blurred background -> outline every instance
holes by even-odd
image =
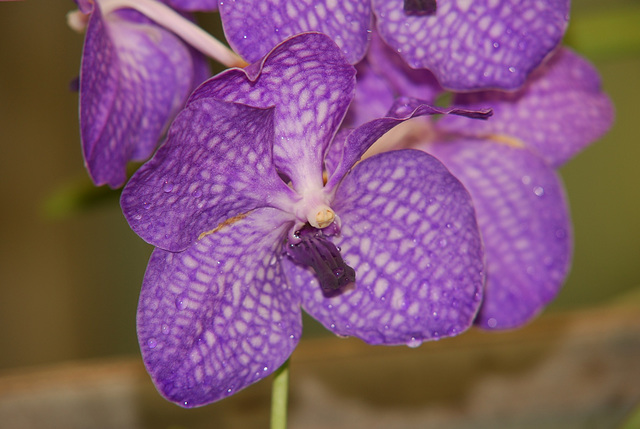
[[[69,361],[138,354],[135,327],[135,313],[140,286],[151,248],[130,231],[119,210],[118,193],[103,189],[93,192],[82,163],[78,126],[77,95],[68,88],[78,74],[83,38],[66,26],[66,13],[74,8],[73,1],[29,0],[0,4],[0,372]],[[552,314],[599,306],[617,300],[637,299],[640,286],[640,127],[637,107],[640,95],[640,1],[574,0],[566,43],[595,63],[602,76],[603,84],[617,110],[616,121],[611,131],[562,169],[572,211],[575,231],[575,251],[573,269],[562,292],[545,313]],[[305,338],[322,335],[323,329],[307,321]],[[216,17],[200,17],[205,27],[214,26]]]

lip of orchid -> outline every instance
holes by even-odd
[[[155,22],[174,33],[200,52],[214,59],[227,67],[245,67],[248,63],[222,43],[197,25],[182,16],[169,7],[155,0],[97,0],[104,15],[108,14],[116,10],[128,8],[136,10]],[[86,21],[78,18],[76,11],[68,13],[68,25],[74,30],[79,31],[86,25]]]

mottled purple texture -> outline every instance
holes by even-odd
[[[372,16],[369,0],[264,0],[257,2],[249,0],[219,0],[219,8],[226,37],[233,49],[250,62],[255,62],[286,38],[302,32],[317,31],[329,35],[339,47],[350,63],[354,64],[364,57],[368,42],[368,32],[371,28]]]
[[[518,327],[532,319],[559,291],[569,270],[572,251],[572,235],[570,217],[561,181],[555,169],[605,132],[612,122],[613,108],[608,98],[602,91],[597,73],[589,63],[567,49],[561,49],[535,72],[521,89],[515,92],[487,91],[455,95],[454,105],[470,109],[493,107],[495,115],[487,121],[473,121],[465,118],[448,115],[433,123],[415,122],[405,141],[396,142],[397,147],[416,147],[434,155],[460,180],[472,195],[485,248],[487,277],[483,302],[476,324],[489,329],[500,329]],[[399,115],[416,104],[416,100],[400,97],[391,110]]]
[[[521,86],[529,74],[560,41],[567,27],[570,0],[438,0],[435,14],[421,15],[406,13],[403,9],[403,0],[373,0],[373,7],[377,20],[377,27],[382,38],[413,68],[427,68],[433,72],[443,87],[454,90],[489,89],[493,88],[512,89]]]
[[[98,185],[120,186],[126,181],[126,163],[132,160],[144,160],[150,156],[171,120],[181,107],[192,89],[206,78],[208,71],[204,58],[171,33],[130,10],[112,12],[106,17],[102,16],[98,4],[94,4],[89,20],[83,53],[80,77],[80,126],[83,152],[86,166],[93,181]],[[83,11],[90,6],[82,2]]]
[[[319,33],[306,33],[292,39],[288,43],[277,46],[269,55],[270,62],[257,62],[243,69],[231,69],[213,78],[191,96],[191,100],[207,97],[212,97],[259,107],[275,106],[275,120],[278,124],[273,149],[275,166],[290,178],[296,187],[312,182],[321,187],[322,164],[325,151],[343,118],[354,93],[355,83],[354,69],[344,59],[334,43],[328,37],[318,37]]]
[[[356,336],[369,343],[418,345],[421,341],[454,335],[471,326],[480,305],[484,275],[482,246],[470,196],[464,188],[433,156],[414,150],[381,154],[355,165],[359,156],[380,134],[412,116],[439,113],[438,109],[420,105],[407,117],[377,119],[355,130],[345,139],[357,148],[330,145],[352,96],[354,70],[327,36],[311,32],[285,41],[260,62],[241,70],[230,70],[204,83],[172,125],[168,140],[151,162],[142,167],[124,188],[121,207],[134,230],[156,246],[144,279],[138,315],[139,340],[145,364],[162,395],[184,407],[194,407],[220,399],[270,374],[288,358],[300,335],[300,305],[307,309],[336,334]],[[294,263],[284,249],[301,241],[295,234],[323,203],[335,212],[335,221],[322,230],[328,243],[333,243],[357,273],[355,282],[330,293],[323,292],[311,267]],[[326,187],[314,165],[317,151],[321,157],[334,149],[344,152]],[[292,104],[291,88],[275,79],[295,74],[300,91],[309,90],[308,103]],[[303,117],[326,100],[337,107],[325,115],[323,124]],[[271,157],[269,148],[283,144],[301,158]],[[145,201],[155,210],[151,221],[145,220]],[[326,70],[317,63],[334,68],[331,79],[324,79]],[[184,252],[161,250],[160,245],[175,246]],[[306,166],[308,173],[290,177],[286,172],[302,172]],[[290,179],[290,188],[275,173]],[[281,144],[282,136],[290,136],[290,142]],[[346,87],[347,102],[340,101]]]
[[[301,316],[298,293],[287,285],[280,264],[275,262],[288,228],[279,211],[267,208],[256,210],[247,217],[216,233],[208,235],[180,254],[157,249],[153,253],[144,279],[138,310],[138,337],[146,366],[156,386],[166,398],[185,407],[198,406],[230,395],[273,372],[286,360],[296,346],[301,334]]]
[[[163,145],[152,159],[138,170],[122,193],[121,204],[125,215],[133,230],[145,240],[155,246],[171,251],[181,251],[191,245],[201,233],[211,230],[225,220],[253,209],[270,205],[269,196],[277,192],[286,195],[289,189],[279,177],[273,164],[272,151],[274,136],[274,109],[257,109],[238,104],[227,103],[211,98],[201,98],[189,103],[175,120],[168,135],[168,144]]]

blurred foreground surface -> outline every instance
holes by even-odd
[[[617,428],[624,422],[640,400],[640,302],[633,302],[594,310],[585,310],[544,316],[526,328],[512,332],[488,333],[475,330],[456,338],[425,344],[416,350],[403,347],[370,347],[357,340],[330,338],[303,341],[292,357],[289,426],[294,429],[387,428],[512,428]],[[118,359],[73,362],[27,370],[19,369],[0,373],[0,426],[11,429],[86,428],[268,428],[270,399],[270,378],[225,400],[199,409],[185,410],[162,399],[151,383],[138,356]]]

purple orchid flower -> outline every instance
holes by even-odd
[[[570,0],[523,1],[515,0],[420,0],[352,0],[348,1],[326,0],[267,0],[257,3],[250,0],[219,0],[219,7],[227,39],[233,48],[249,61],[256,61],[278,43],[290,36],[305,31],[320,31],[330,36],[341,48],[351,63],[355,64],[364,57],[372,31],[374,12],[381,37],[413,68],[431,70],[442,86],[454,90],[499,89],[513,89],[521,86],[530,72],[558,45],[567,27]]]
[[[471,325],[480,304],[483,281],[483,251],[470,199],[465,189],[435,158],[421,151],[409,150],[385,153],[356,164],[366,149],[388,130],[414,116],[451,112],[485,119],[491,112],[433,108],[422,104],[403,117],[387,117],[366,123],[347,134],[335,135],[355,92],[355,71],[329,37],[320,33],[305,33],[282,42],[263,59],[243,69],[230,69],[207,81],[195,91],[169,130],[167,142],[137,171],[122,192],[121,206],[133,230],[154,246],[142,288],[138,312],[138,335],[145,364],[161,394],[184,407],[194,407],[221,399],[272,373],[289,357],[301,336],[301,307],[337,335],[358,337],[371,344],[407,344],[415,347],[423,341],[459,334]]]
[[[152,154],[170,122],[181,108],[194,88],[211,75],[205,57],[184,41],[207,53],[203,34],[188,20],[160,2],[147,0],[78,0],[80,13],[72,14],[70,22],[81,28],[87,27],[80,76],[80,127],[84,160],[90,176],[96,185],[107,184],[112,187],[119,187],[126,181],[126,162],[145,160]],[[209,9],[216,6],[209,0],[170,0],[166,2],[179,7]]]
[[[607,131],[613,121],[613,109],[609,99],[603,92],[597,71],[586,61],[567,49],[560,49],[544,64],[532,74],[523,88],[515,92],[487,91],[454,95],[454,105],[468,109],[491,106],[496,114],[488,121],[471,121],[456,117],[444,117],[436,123],[417,118],[402,139],[391,142],[386,148],[410,147],[422,149],[435,156],[463,183],[472,196],[485,248],[487,276],[483,304],[475,323],[483,328],[498,329],[518,327],[533,318],[559,291],[569,270],[572,251],[572,233],[567,201],[561,180],[555,170]],[[396,94],[409,94],[432,101],[441,90],[428,72],[412,70],[399,62],[391,50],[374,41],[368,60],[370,79],[393,80]],[[376,106],[368,101],[354,106],[361,109]],[[361,87],[361,99],[368,100],[367,88]],[[416,104],[415,100],[400,98],[410,106]]]

